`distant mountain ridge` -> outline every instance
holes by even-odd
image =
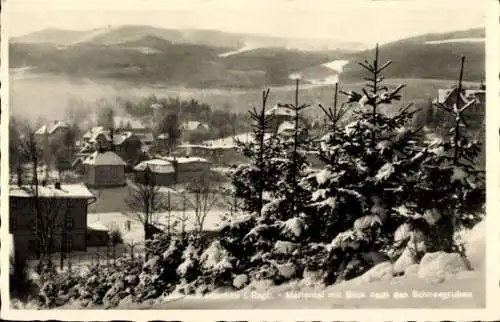
[[[236,49],[246,46],[259,47],[281,47],[289,49],[314,50],[337,50],[337,49],[354,51],[363,49],[367,46],[359,42],[350,42],[331,39],[291,39],[280,37],[266,36],[250,34],[232,33],[214,30],[192,29],[168,29],[142,25],[121,25],[83,31],[76,31],[50,28],[42,30],[18,37],[12,38],[10,42],[19,43],[50,43],[56,45],[69,45],[77,43],[89,43],[111,45],[115,45],[125,41],[133,41],[148,36],[154,36],[178,44],[195,44]]]
[[[391,60],[394,64],[383,73],[388,78],[418,78],[441,79],[456,79],[458,76],[459,60],[462,54],[466,57],[466,62],[464,74],[465,79],[471,81],[481,81],[485,76],[485,28],[476,28],[437,34],[438,33],[426,34],[402,39],[381,45],[379,51],[381,61]],[[342,68],[341,81],[357,81],[365,76],[366,72],[358,63],[374,56],[374,48],[343,55],[338,59],[350,61]],[[309,80],[316,81],[336,72],[322,64],[307,68],[301,71]]]
[[[274,38],[263,37],[259,43],[259,36],[251,39],[256,43],[251,45],[248,38],[223,32],[191,30],[187,31],[171,30],[145,26],[120,26],[109,30],[97,29],[87,32],[72,32],[57,30],[35,33],[11,40],[9,53],[11,69],[29,67],[30,73],[42,73],[71,76],[76,78],[105,79],[124,81],[136,85],[146,84],[200,88],[261,88],[265,86],[290,85],[289,74],[298,72],[302,73],[306,81],[319,84],[336,79],[340,72],[340,82],[358,82],[367,74],[357,63],[373,57],[373,49],[357,51],[347,50],[304,50],[281,47],[279,42],[264,43]],[[453,79],[458,78],[458,65],[461,54],[466,55],[465,80],[480,81],[485,77],[485,63],[484,28],[480,28],[439,34],[428,34],[395,41],[380,46],[380,57],[383,61],[390,59],[394,64],[384,72],[386,78]],[[337,66],[339,61],[345,61],[341,72],[327,66]]]

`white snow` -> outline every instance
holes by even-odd
[[[408,223],[404,223],[398,227],[395,232],[394,236],[394,240],[395,242],[399,242],[406,239],[410,237],[410,230],[411,232],[410,226]]]
[[[296,269],[295,264],[291,263],[287,263],[283,264],[275,264],[275,266],[277,269],[280,275],[288,279],[294,277],[294,276],[296,273]]]
[[[229,260],[229,255],[226,249],[224,249],[220,243],[220,241],[216,240],[203,252],[200,258],[200,261],[204,269],[212,270],[212,269],[217,271],[222,270],[226,268],[231,268],[232,266]]]
[[[218,55],[218,56],[223,58],[228,57],[246,52],[254,50],[259,48],[260,47],[256,46],[246,44],[241,48],[237,50],[226,52]]]
[[[284,222],[283,225],[282,232],[284,233],[288,233],[288,232],[292,233],[295,237],[300,237],[301,234],[305,225],[303,220],[302,219],[297,217],[294,217]]]
[[[350,62],[347,60],[336,60],[334,61],[322,64],[324,66],[329,68],[338,73],[342,73],[343,71],[344,66]]]
[[[179,276],[184,277],[187,273],[188,270],[195,265],[195,263],[193,259],[189,258],[187,258],[179,265],[176,271]]]
[[[471,38],[453,38],[440,40],[432,41],[426,41],[426,44],[434,44],[453,43],[460,42],[465,43],[484,42],[485,42],[485,38],[481,38],[477,37],[475,38],[469,37]]]
[[[357,230],[348,230],[338,234],[333,240],[329,247],[334,248],[332,249],[339,248],[344,249],[348,247],[355,249],[359,248],[360,239],[363,237],[361,233]]]
[[[463,258],[457,253],[433,252],[435,253],[427,253],[422,259],[419,266],[418,277],[427,281],[443,281],[449,278],[459,272],[467,270],[467,266]]]
[[[393,270],[392,263],[388,262],[383,262],[373,267],[359,278],[367,283],[371,283],[377,281],[387,281],[393,278]]]
[[[236,289],[240,289],[244,287],[247,283],[248,284],[249,279],[247,275],[245,274],[241,274],[236,276],[235,277],[233,280],[233,285]]]
[[[453,169],[453,173],[451,178],[451,182],[455,182],[457,181],[464,182],[467,176],[467,174],[462,168],[455,166]]]
[[[473,269],[480,270],[484,269],[486,256],[485,253],[486,252],[485,237],[486,231],[485,222],[484,220],[479,223],[472,229],[465,234],[464,239],[466,242],[465,248],[467,257]]]
[[[423,216],[426,221],[431,225],[433,225],[438,222],[441,217],[441,216],[440,212],[436,209],[430,209],[432,210],[427,210],[425,211]]]
[[[353,227],[358,230],[363,230],[367,229],[376,225],[382,225],[382,222],[380,217],[375,215],[368,215],[357,219],[354,223]]]
[[[333,175],[333,174],[329,169],[325,168],[317,173],[316,175],[316,179],[318,184],[321,185],[325,184]]]
[[[278,240],[275,244],[274,246],[274,250],[278,253],[287,255],[291,254],[298,248],[298,244],[287,241]]]
[[[407,268],[415,264],[417,264],[412,251],[409,247],[405,247],[404,251],[396,261],[393,266],[394,273],[400,274],[405,272]]]
[[[311,199],[312,201],[316,201],[321,198],[322,199],[324,199],[326,196],[327,189],[316,189],[312,194]]]
[[[376,179],[379,181],[386,180],[391,176],[394,171],[394,165],[393,167],[392,163],[386,163],[385,165],[381,167],[376,175]]]

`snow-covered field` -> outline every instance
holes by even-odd
[[[136,220],[134,214],[127,214],[119,212],[111,212],[107,213],[88,213],[87,220],[89,224],[99,223],[111,229],[116,229],[120,230],[126,243],[131,241],[139,244],[144,241],[144,230],[140,221]],[[226,212],[220,209],[214,209],[208,213],[204,226],[204,230],[215,230],[219,228],[221,216]],[[172,211],[171,214],[172,218],[179,218],[184,216],[188,219],[186,223],[186,230],[190,230],[194,229],[195,220],[194,222],[195,214],[193,210],[187,210],[185,214],[181,211]],[[154,215],[154,221],[160,224],[159,226],[168,224],[167,213],[160,213]],[[127,228],[127,221],[130,221],[130,232]]]

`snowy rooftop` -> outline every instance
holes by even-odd
[[[94,222],[92,222],[87,224],[87,228],[90,228],[91,230],[100,231],[109,231],[109,228],[100,222],[98,221]]]
[[[69,128],[69,126],[67,122],[63,121],[55,121],[51,123],[46,125],[41,126],[35,133],[36,134],[43,134],[47,133],[50,134],[57,130],[59,128]]]
[[[175,170],[172,163],[166,160],[158,159],[154,159],[152,160],[144,161],[139,164],[135,167],[134,168],[135,171],[144,171],[148,165],[153,174],[154,173],[171,173],[175,172]]]
[[[294,115],[292,110],[288,108],[275,105],[274,107],[264,113],[267,115],[277,115],[292,116]]]
[[[165,157],[161,159],[165,160],[170,161],[170,162],[175,161],[178,163],[189,163],[193,162],[210,163],[208,160],[200,157]]]
[[[94,137],[95,135],[104,131],[104,127],[100,126],[96,126],[88,130],[83,136],[83,138],[90,139]]]
[[[115,145],[120,145],[122,144],[133,136],[135,135],[131,132],[127,131],[125,132],[121,132],[117,134],[114,134],[113,139]]]
[[[236,146],[235,141],[236,140],[246,143],[249,143],[254,141],[254,136],[253,132],[246,132],[248,133],[243,133],[238,135],[226,137],[224,138],[213,140],[204,141],[203,144],[210,147],[215,148],[227,148],[234,147]],[[269,139],[272,135],[271,133],[266,133],[264,137],[265,139]]]
[[[79,184],[62,184],[60,189],[56,189],[54,185],[40,186],[38,188],[38,192],[40,197],[49,198],[65,198],[86,199],[90,199],[95,197],[88,189],[85,185]],[[28,198],[33,196],[35,192],[33,188],[27,185],[20,187],[16,185],[10,185],[10,197]]]
[[[116,153],[110,151],[102,152],[96,151],[86,158],[83,162],[83,164],[92,165],[96,166],[97,165],[121,165],[125,166],[126,162],[121,159]]]
[[[184,130],[192,131],[194,130],[201,129],[208,130],[209,128],[209,126],[207,124],[199,122],[200,121],[188,121],[183,123],[182,122],[181,128]]]
[[[111,140],[110,133],[110,132],[106,130],[103,130],[99,131],[93,132],[91,137],[88,141],[92,143],[97,142],[97,138],[102,135],[103,135],[106,140],[109,141]]]
[[[288,132],[293,131],[295,130],[295,126],[293,122],[285,121],[281,123],[278,128],[277,133],[280,134],[284,132]]]
[[[438,89],[437,102],[439,103],[443,103],[447,101],[452,95],[456,95],[457,88],[455,86],[454,88],[446,89]],[[485,90],[481,89],[465,89],[461,95],[463,101],[468,101],[472,99],[476,99],[479,93],[480,94],[485,94]],[[455,96],[451,98],[455,99]]]

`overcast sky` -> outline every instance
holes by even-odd
[[[18,36],[46,28],[56,28],[81,30],[105,27],[109,25],[142,24],[168,28],[196,28],[300,38],[320,38],[348,40],[370,44],[389,41],[425,33],[460,30],[485,26],[486,0],[384,0],[188,0],[15,0],[9,0],[7,10],[9,35]]]

